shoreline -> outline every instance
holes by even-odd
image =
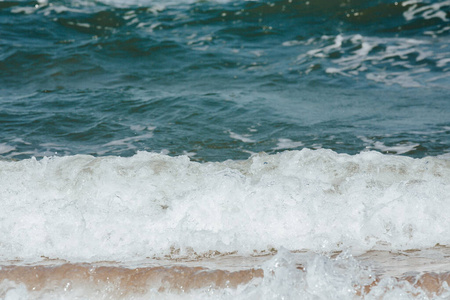
[[[58,260],[47,260],[33,264],[26,264],[14,261],[0,263],[0,297],[4,297],[13,288],[21,287],[26,289],[29,298],[39,298],[51,293],[72,293],[78,290],[88,294],[95,293],[112,298],[135,297],[145,297],[149,295],[167,294],[182,297],[205,290],[216,294],[226,290],[241,290],[257,288],[272,280],[277,272],[276,267],[283,263],[289,276],[300,282],[293,282],[300,285],[301,280],[307,281],[310,274],[318,271],[311,259],[313,253],[307,252],[298,253],[286,251],[285,254],[246,257],[235,255],[221,255],[214,257],[192,259],[160,260],[149,260],[140,262],[124,263],[112,262],[74,263]],[[337,253],[325,259],[327,264],[335,264],[344,276],[352,277],[350,293],[357,297],[365,297],[374,293],[382,297],[384,293],[396,288],[400,288],[413,297],[426,295],[430,299],[444,294],[450,285],[450,263],[448,247],[436,247],[429,249],[392,252],[388,251],[369,251],[358,256],[346,256],[349,260]],[[359,270],[354,277],[355,261]]]

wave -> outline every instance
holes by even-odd
[[[350,247],[364,251],[372,249],[406,249],[431,247],[437,244],[448,245],[450,240],[445,233],[450,225],[446,210],[450,186],[450,161],[442,158],[430,157],[418,159],[367,152],[352,156],[327,150],[305,150],[299,151],[287,151],[275,155],[257,154],[244,161],[228,161],[217,163],[199,163],[190,161],[187,156],[174,157],[142,151],[132,157],[96,157],[81,155],[17,161],[0,161],[0,198],[2,202],[0,249],[3,259],[33,261],[46,257],[80,261],[111,260],[109,261],[134,260],[151,257],[202,255],[211,252],[248,254],[269,252],[284,247],[290,250],[335,251]]]
[[[303,29],[293,28],[304,33],[321,33],[328,35],[334,33],[351,32],[370,33],[370,35],[393,36],[409,36],[413,35],[446,36],[450,29],[448,25],[450,9],[450,1],[446,0],[438,1],[416,0],[395,1],[391,0],[365,2],[357,0],[345,1],[298,1],[284,0],[272,1],[216,0],[205,1],[183,0],[162,1],[158,0],[135,0],[131,1],[115,0],[103,0],[99,1],[81,0],[52,1],[42,0],[38,1],[10,1],[3,3],[2,8],[10,10],[13,14],[40,14],[46,16],[60,16],[65,25],[81,31],[101,34],[116,28],[132,25],[140,27],[152,24],[153,28],[169,25],[168,21],[175,21],[168,28],[179,27],[186,25],[215,25],[231,23],[238,25],[227,28],[237,34],[245,34],[242,25],[255,28],[263,33],[281,34],[282,22],[286,25],[306,25]],[[149,16],[157,22],[142,22]],[[164,18],[157,18],[162,13]],[[334,23],[334,28],[328,26]]]
[[[449,291],[450,272],[411,272],[400,275],[384,274],[379,273],[345,251],[332,258],[316,254],[294,253],[281,249],[276,255],[263,258],[225,257],[228,264],[242,265],[242,263],[251,261],[254,265],[231,270],[216,258],[215,268],[205,267],[205,261],[174,263],[163,265],[153,262],[153,265],[127,266],[109,262],[86,263],[76,264],[64,262],[46,262],[39,265],[3,265],[0,270],[0,296],[7,298],[34,299],[51,298],[77,299],[81,298],[94,299],[100,298],[119,299],[269,299],[277,298],[328,299],[447,299]],[[398,264],[407,263],[415,267],[424,265],[424,258],[414,258],[405,253],[394,255],[389,256]],[[437,262],[433,260],[434,268]]]
[[[24,82],[20,74],[29,73],[27,84],[39,83],[53,90],[83,82],[86,75],[96,79],[92,81],[128,84],[131,78],[162,77],[193,73],[197,79],[205,74],[219,78],[230,72],[243,78],[256,72],[261,85],[298,82],[299,77],[307,76],[310,82],[336,80],[353,85],[356,77],[366,86],[376,83],[406,87],[435,87],[447,89],[449,55],[445,50],[449,28],[450,1],[431,3],[424,1],[377,1],[372,3],[331,1],[169,1],[136,1],[106,0],[102,2],[84,1],[60,1],[56,2],[36,1],[7,2],[12,22],[17,14],[37,14],[38,18],[26,17],[24,22],[17,24],[17,36],[6,35],[5,54],[0,57],[0,68],[5,74],[5,82],[17,85]],[[40,47],[30,36],[40,37]],[[51,28],[51,32],[40,32],[40,27]],[[24,47],[13,47],[18,38]],[[121,66],[127,58],[127,68]],[[64,51],[51,51],[55,47]],[[16,64],[19,68],[7,68]],[[139,71],[130,73],[130,68]],[[144,58],[147,64],[141,65]]]

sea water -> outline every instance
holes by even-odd
[[[182,0],[58,0],[0,1],[0,299],[448,299],[450,295],[450,86],[450,1],[410,0],[405,1],[313,0],[306,1]]]

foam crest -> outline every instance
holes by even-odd
[[[436,65],[441,68],[446,64],[441,63],[446,54],[438,54],[436,62],[430,63],[433,56],[432,44],[425,40],[408,38],[385,38],[365,36],[358,34],[350,36],[344,36],[340,34],[336,36],[324,36],[319,40],[305,42],[317,47],[315,47],[309,50],[306,54],[302,54],[297,57],[297,62],[302,64],[313,58],[319,59],[330,58],[326,67],[325,72],[329,74],[337,74],[349,77],[354,77],[364,73],[367,79],[388,84],[388,85],[397,84],[404,87],[418,87],[426,84],[426,81],[432,81],[436,80],[432,78],[427,78],[427,74]],[[305,71],[308,73],[318,67],[313,65]],[[381,71],[386,69],[390,71]]]
[[[445,233],[450,224],[446,211],[450,185],[450,161],[431,157],[420,159],[385,155],[375,152],[366,152],[353,156],[322,150],[287,151],[276,155],[257,154],[245,161],[228,161],[221,163],[192,163],[187,156],[173,157],[154,153],[140,152],[131,158],[111,157],[95,157],[83,155],[24,160],[17,162],[0,161],[0,196],[2,200],[0,249],[4,259],[39,260],[41,256],[77,261],[104,260],[129,260],[170,255],[195,255],[211,251],[249,253],[266,251],[272,248],[286,247],[291,250],[306,249],[330,251],[349,246],[364,250],[376,248],[391,247],[395,249],[420,248],[450,243]]]
[[[144,7],[149,6],[158,8],[158,10],[162,10],[168,7],[172,6],[192,4],[198,2],[195,0],[171,0],[167,1],[155,0],[134,0],[130,1],[118,0],[100,0],[99,2],[109,5],[117,7],[128,7],[133,6]],[[214,3],[227,3],[235,0],[209,0],[209,2]],[[247,1],[253,1],[251,0],[244,0]]]
[[[408,6],[408,9],[402,14],[408,22],[409,21],[422,18],[427,20],[429,19],[436,18],[440,19],[445,22],[448,22],[447,13],[444,8],[450,7],[450,1],[443,1],[435,3],[428,4],[421,1],[413,1],[409,0],[402,3],[403,6]]]
[[[275,256],[262,265],[264,272],[263,280],[256,288],[252,288],[250,293],[245,296],[254,299],[284,298],[291,299],[301,298],[306,299],[354,299],[358,297],[365,299],[445,299],[449,294],[448,284],[450,280],[449,273],[428,273],[394,276],[379,276],[369,267],[346,251],[333,258],[321,255],[294,253],[282,250]]]
[[[15,150],[15,147],[9,145],[5,143],[0,143],[0,154],[5,154]]]

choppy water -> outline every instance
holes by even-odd
[[[401,299],[450,297],[450,246],[448,209],[450,198],[450,1],[283,0],[279,1],[102,0],[20,1],[0,1],[0,299],[114,298],[309,299]]]
[[[144,1],[4,1],[0,2],[0,96],[1,112],[0,151],[3,157],[21,159],[36,156],[85,154],[131,156],[138,150],[154,151],[177,155],[187,153],[197,160],[216,161],[247,158],[251,153],[264,151],[270,153],[293,148],[325,148],[352,154],[368,149],[419,157],[447,153],[450,141],[450,97],[449,1]]]

